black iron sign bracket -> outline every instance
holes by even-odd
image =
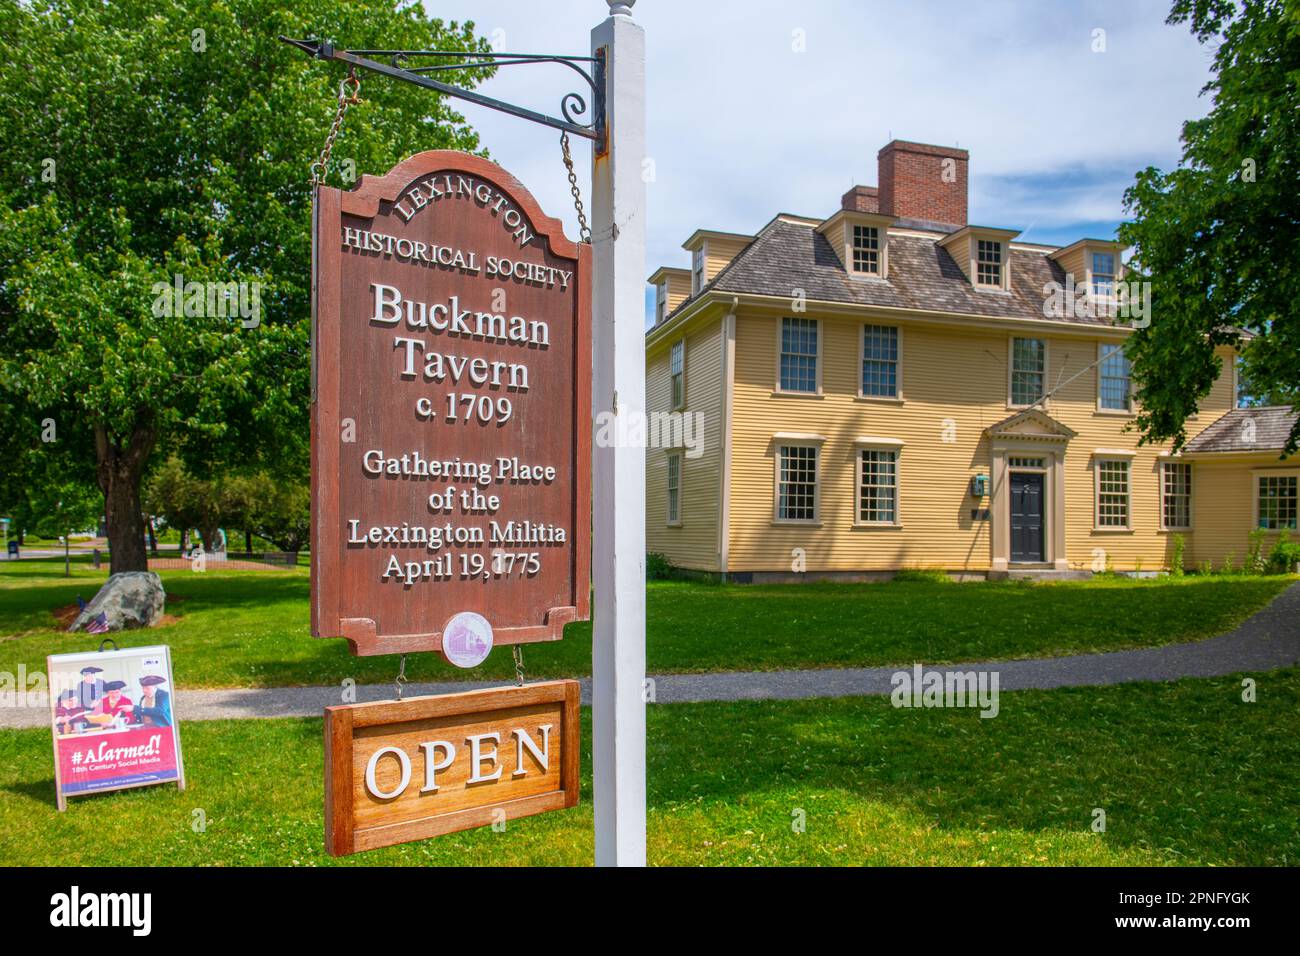
[[[328,40],[280,38],[318,59],[338,61],[461,99],[594,141],[598,154],[605,150],[605,67],[603,50],[592,56],[575,56],[464,51],[412,50],[341,50]],[[567,93],[561,98],[560,117],[548,115],[430,78],[427,74],[443,71],[554,62],[570,68],[585,80],[591,91],[591,121],[583,124],[579,119],[589,114],[587,98],[576,92]],[[439,62],[439,58],[448,58],[462,62]],[[407,66],[413,62],[425,64]]]

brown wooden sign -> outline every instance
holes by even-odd
[[[515,178],[488,160],[447,150],[411,156],[382,177],[366,177],[350,192],[321,187],[315,208],[312,445],[312,633],[319,637],[346,637],[356,655],[441,650],[442,631],[453,614],[472,611],[488,619],[498,645],[560,639],[565,623],[589,617],[591,400],[590,245],[572,243]]]
[[[334,856],[402,843],[576,805],[579,797],[579,683],[570,679],[522,686],[412,699],[330,707],[325,710],[325,814],[327,851]]]

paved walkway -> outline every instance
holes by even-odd
[[[1000,691],[1102,685],[1268,671],[1300,662],[1300,582],[1285,590],[1275,601],[1230,632],[1202,641],[1123,651],[1050,658],[958,664],[924,670],[998,670]],[[829,669],[654,675],[656,703],[750,700],[785,700],[809,698],[884,695],[891,692],[891,677],[903,667]],[[325,706],[342,703],[339,687],[292,687],[268,689],[179,690],[177,708],[180,721],[308,716],[319,716]],[[0,728],[45,726],[49,721],[48,704],[42,699],[34,707],[0,707]],[[404,696],[410,697],[500,686],[491,682],[408,683]],[[392,684],[357,686],[357,701],[390,699],[393,695]],[[582,680],[583,703],[590,702],[590,679]]]

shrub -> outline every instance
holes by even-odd
[[[1284,574],[1294,573],[1297,563],[1300,563],[1300,542],[1294,542],[1290,540],[1289,531],[1284,529],[1279,535],[1268,557],[1266,569],[1269,573]]]
[[[646,557],[646,574],[647,580],[666,580],[671,576],[672,568],[668,558],[664,554],[656,552],[649,552]]]
[[[1265,570],[1265,560],[1263,551],[1265,533],[1263,529],[1256,528],[1249,533],[1248,537],[1249,541],[1248,552],[1242,568],[1243,572],[1250,574],[1262,574]]]
[[[1176,577],[1181,577],[1184,573],[1184,564],[1185,542],[1183,535],[1175,533],[1172,537],[1172,551],[1170,561],[1170,575]]]
[[[951,583],[952,579],[943,570],[936,568],[919,568],[905,568],[896,572],[893,581],[908,582]]]

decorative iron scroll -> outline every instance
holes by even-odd
[[[339,61],[388,76],[595,141],[599,152],[603,152],[605,136],[604,87],[605,83],[603,50],[592,56],[580,56],[435,50],[341,50],[328,41],[313,39],[296,39],[280,36],[280,40],[296,47],[318,59]],[[541,63],[560,64],[576,72],[590,87],[592,104],[579,92],[568,92],[560,99],[560,117],[552,116],[489,97],[477,92],[432,79],[428,74],[444,71]],[[410,66],[405,64],[429,58],[472,58],[469,62],[444,63]],[[590,121],[583,123],[580,118],[588,116],[590,108]],[[580,64],[589,64],[589,71]]]

